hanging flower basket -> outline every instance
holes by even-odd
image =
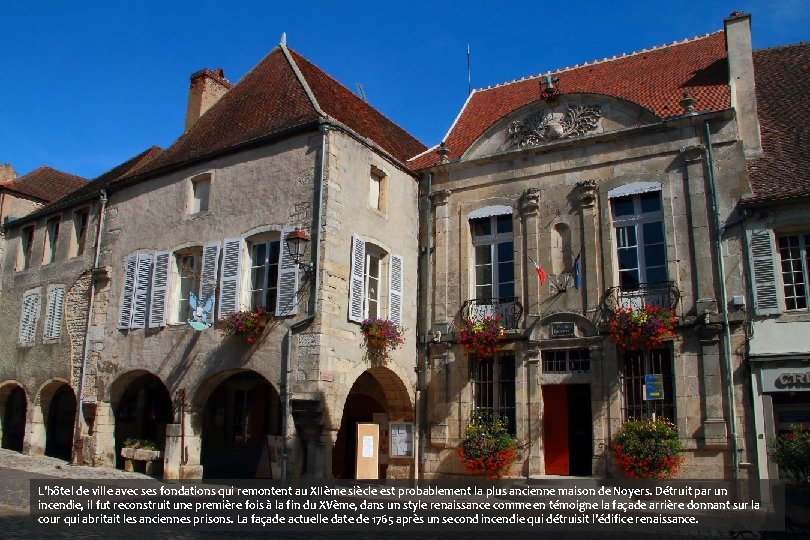
[[[234,336],[242,337],[249,344],[253,344],[260,337],[266,326],[270,316],[264,308],[259,308],[251,311],[242,311],[234,312],[217,321],[217,327],[220,331],[223,337]]]
[[[506,331],[502,323],[500,316],[487,316],[479,321],[474,321],[470,319],[465,319],[462,325],[457,328],[458,342],[466,349],[482,356],[492,354],[498,350],[501,342],[506,338]]]
[[[366,351],[366,358],[374,365],[383,365],[387,363],[388,357],[388,353],[404,344],[404,329],[389,320],[375,317],[371,317],[364,320],[361,324],[361,331],[364,337],[364,344]]]
[[[679,439],[676,426],[666,419],[653,420],[629,420],[624,423],[614,439],[611,447],[614,452],[614,463],[629,479],[667,479],[677,476],[680,467],[684,459],[678,455],[683,450]]]
[[[491,479],[499,479],[509,472],[510,467],[518,458],[518,443],[508,432],[508,420],[497,415],[489,414],[474,413],[471,423],[466,426],[464,439],[456,450],[457,456],[467,470],[477,475],[485,475]]]
[[[616,342],[621,351],[660,347],[665,339],[675,337],[673,332],[677,320],[673,310],[659,306],[647,305],[643,309],[637,310],[621,307],[617,309],[609,323],[608,328],[610,335]]]

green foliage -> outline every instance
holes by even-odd
[[[810,484],[810,432],[799,425],[791,425],[791,432],[770,439],[768,452],[771,460],[779,466],[780,471],[796,483]]]
[[[475,474],[482,474],[492,479],[501,478],[518,458],[518,442],[508,433],[508,420],[495,414],[474,413],[471,422],[465,429],[465,438],[458,447],[456,452],[458,457],[467,469]]]
[[[637,479],[667,479],[677,475],[683,460],[678,454],[683,450],[679,439],[676,426],[666,419],[656,420],[629,420],[625,422],[614,438],[612,446],[614,453],[614,462],[624,473],[627,477]]]
[[[129,448],[145,450],[157,451],[158,449],[157,445],[152,441],[144,439],[129,438],[124,441],[123,446],[125,448]]]

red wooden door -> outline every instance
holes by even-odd
[[[543,401],[543,432],[545,467],[545,474],[558,475],[569,475],[568,393],[566,385],[542,385]]]

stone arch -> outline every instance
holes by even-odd
[[[273,450],[269,445],[270,437],[282,437],[281,401],[277,388],[263,375],[253,370],[239,369],[216,373],[201,384],[190,401],[191,430],[199,440],[199,460],[204,478],[265,478],[275,476],[273,465],[281,462],[271,463]]]
[[[28,408],[28,396],[22,384],[15,380],[11,380],[0,384],[0,442],[0,447],[21,452],[24,445],[25,431]]]
[[[47,381],[40,386],[33,401],[33,406],[29,408],[29,417],[25,445],[25,452],[31,455],[39,455],[57,453],[60,458],[69,459],[71,450],[76,408],[76,402],[75,393],[67,380],[62,378],[54,378]]]
[[[413,402],[408,388],[398,374],[389,367],[376,366],[364,370],[357,375],[346,396],[341,414],[341,420],[332,451],[332,475],[337,478],[351,478],[355,477],[354,458],[356,450],[355,436],[357,423],[373,422],[377,414],[384,414],[387,422],[397,421],[414,422]],[[410,476],[410,464],[389,464],[381,465],[380,478],[387,478],[390,469],[390,476],[399,478]],[[381,455],[387,452],[387,426],[381,426]]]
[[[110,386],[109,393],[114,422],[115,459],[117,466],[123,467],[124,463],[120,454],[125,442],[129,439],[153,442],[160,451],[165,451],[166,427],[173,422],[173,409],[170,395],[163,381],[156,375],[147,370],[137,369],[120,374]]]

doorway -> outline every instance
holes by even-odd
[[[593,446],[590,386],[586,384],[574,384],[570,385],[542,385],[543,405],[543,435],[545,466],[545,474],[552,475],[591,476],[592,472],[592,462]]]

